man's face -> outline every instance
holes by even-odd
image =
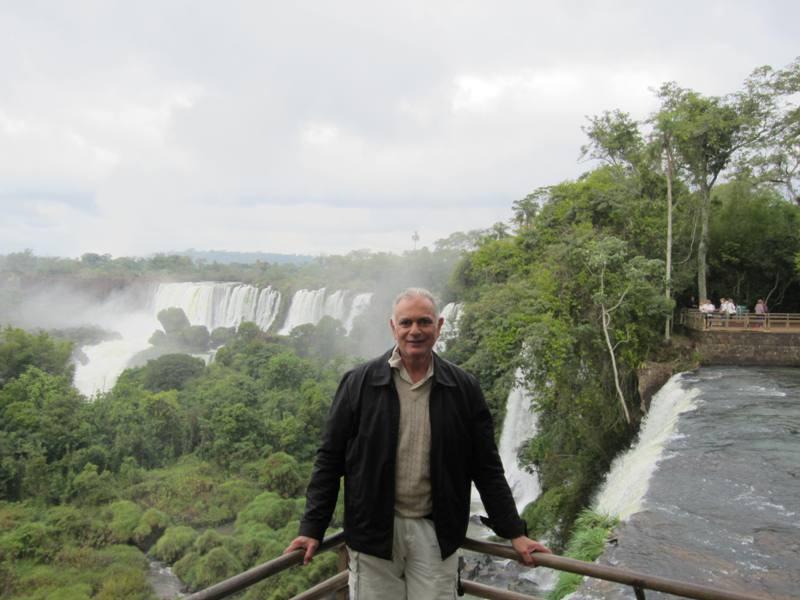
[[[391,328],[402,358],[407,359],[417,359],[431,355],[433,347],[439,335],[440,329],[444,321],[441,317],[437,320],[435,316],[433,304],[423,296],[414,296],[400,301],[395,308],[394,315],[390,322]]]

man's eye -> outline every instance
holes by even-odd
[[[404,326],[402,327],[407,327],[411,326],[412,322],[413,321],[404,319],[399,321],[399,325]]]

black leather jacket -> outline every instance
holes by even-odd
[[[391,351],[346,373],[342,379],[332,404],[307,491],[306,507],[299,534],[321,540],[333,514],[342,475],[345,482],[345,540],[352,549],[386,559],[392,557],[396,450],[399,424],[399,401],[388,362]],[[475,482],[496,534],[509,539],[526,533],[525,523],[519,516],[503,470],[494,439],[492,420],[477,380],[471,375],[434,354],[434,372],[429,405],[431,429],[430,467],[433,511],[432,516],[443,559],[449,556],[464,542],[469,518],[471,482]]]

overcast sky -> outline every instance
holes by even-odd
[[[709,95],[733,92],[756,66],[784,67],[800,53],[800,3],[792,1],[593,2],[339,1],[296,2],[110,1],[5,0],[0,9],[0,254],[31,248],[38,255],[78,256],[85,252],[136,255],[191,248],[335,255],[355,249],[400,251],[411,248],[415,229],[425,246],[455,231],[487,227],[510,218],[512,203],[538,187],[577,177],[589,166],[578,161],[586,117],[616,107],[642,119],[656,107],[652,89],[669,80]]]

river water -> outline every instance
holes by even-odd
[[[599,563],[767,598],[790,600],[800,598],[800,369],[770,368],[707,367],[678,377],[670,402],[684,404],[671,435],[666,440],[639,507],[618,528],[616,542],[608,547]],[[635,598],[632,588],[595,581],[586,582],[572,598],[576,600],[607,600]],[[615,484],[633,492],[643,476],[631,468],[633,480],[617,479]],[[648,600],[675,597],[647,591]],[[622,502],[620,506],[636,505]]]

